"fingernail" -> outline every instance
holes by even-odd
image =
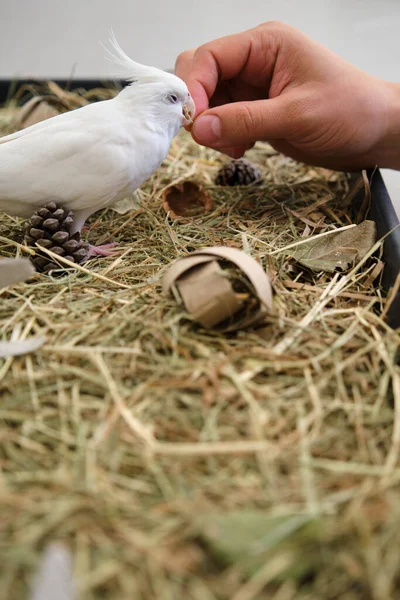
[[[221,125],[220,120],[217,116],[213,115],[208,115],[204,116],[200,116],[196,119],[194,123],[192,132],[198,140],[201,143],[205,145],[213,144],[221,138]]]

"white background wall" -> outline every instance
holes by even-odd
[[[100,78],[110,76],[111,69],[100,43],[107,43],[109,29],[111,25],[121,45],[134,60],[164,68],[172,68],[178,52],[214,38],[251,27],[267,20],[276,19],[292,24],[359,67],[384,79],[400,82],[400,0],[264,0],[124,0],[0,0],[0,78],[36,76],[41,77],[87,77]],[[394,204],[400,214],[400,173],[384,172]]]

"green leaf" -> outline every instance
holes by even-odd
[[[272,517],[261,511],[236,511],[225,514],[210,514],[199,519],[197,524],[200,536],[212,554],[221,562],[226,565],[231,565],[235,564],[241,567],[248,576],[252,576],[256,572],[269,560],[281,553],[283,557],[291,556],[290,566],[286,566],[277,579],[284,580],[291,578],[300,579],[318,566],[321,561],[322,524],[308,515],[300,514]],[[288,563],[285,559],[282,564]]]

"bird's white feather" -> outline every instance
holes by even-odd
[[[182,124],[182,107],[185,102],[193,103],[184,82],[175,76],[152,67],[146,67],[131,60],[122,50],[113,35],[112,44],[127,78],[141,83],[127,86],[113,99],[95,103],[51,118],[0,139],[0,210],[12,215],[27,217],[51,200],[75,213],[75,230],[80,230],[86,218],[99,209],[106,207],[131,194],[156,170],[166,156],[173,138],[177,133]],[[179,99],[175,105],[168,102],[168,94],[176,94]]]
[[[160,164],[169,148],[169,140],[142,127],[140,113],[122,119],[120,107],[111,100],[89,105],[82,109],[64,114],[47,122],[47,126],[29,131],[23,136],[0,146],[0,210],[25,217],[30,216],[36,208],[52,201],[76,212],[81,209],[95,211],[131,193],[141,185]]]
[[[115,74],[120,76],[127,81],[133,82],[150,83],[148,82],[158,81],[166,75],[167,73],[155,67],[143,65],[134,61],[123,51],[115,37],[113,30],[111,29],[109,41],[112,47],[114,52],[106,48],[106,50],[110,59],[118,68],[118,70]]]

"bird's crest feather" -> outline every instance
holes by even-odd
[[[125,53],[120,46],[111,28],[109,41],[114,51],[105,48],[109,56],[109,58],[119,69],[119,72],[115,74],[120,76],[124,79],[131,82],[145,82],[147,83],[160,80],[160,77],[167,76],[166,72],[155,67],[143,65],[134,61],[129,57]]]

